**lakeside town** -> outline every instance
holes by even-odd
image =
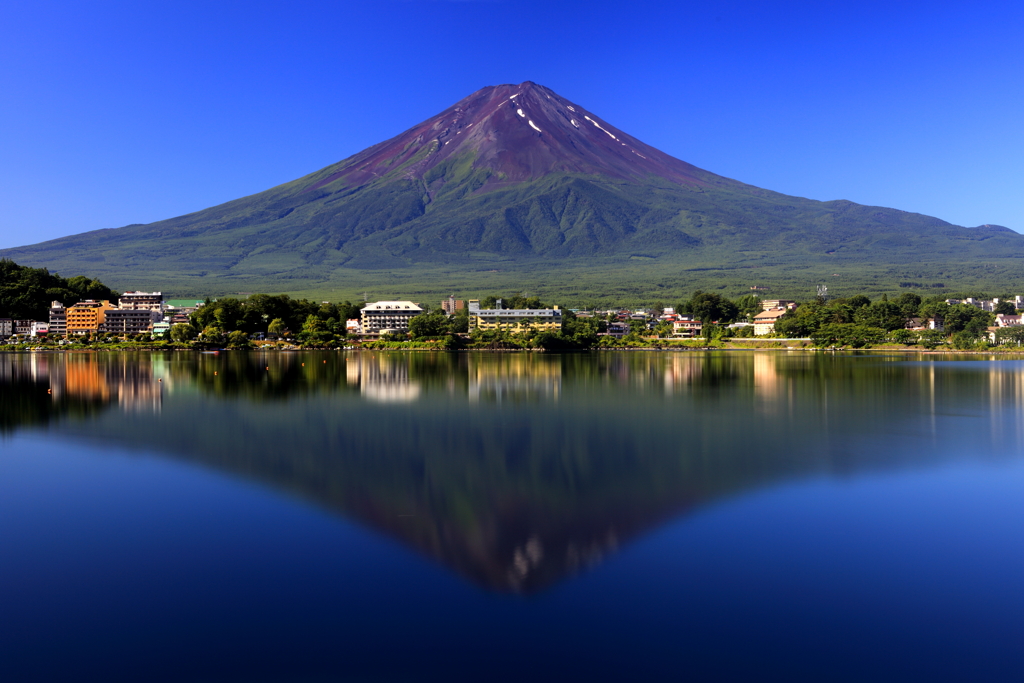
[[[155,343],[212,348],[302,347],[311,348],[435,348],[556,349],[678,345],[710,347],[747,342],[798,341],[826,347],[868,348],[881,345],[920,346],[931,349],[943,345],[962,350],[1020,346],[1024,339],[1024,296],[1004,298],[925,299],[910,293],[873,302],[863,295],[830,299],[822,292],[809,303],[782,299],[761,299],[752,294],[733,301],[719,295],[698,291],[680,305],[586,310],[544,305],[539,299],[516,294],[508,298],[458,299],[453,294],[434,307],[407,300],[386,300],[357,304],[294,300],[285,295],[253,295],[247,298],[169,299],[161,292],[127,291],[112,300],[84,299],[69,305],[53,300],[45,320],[0,318],[0,340],[9,347],[25,345],[67,347],[98,344]]]

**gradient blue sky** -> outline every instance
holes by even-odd
[[[584,106],[649,144],[710,171],[781,192],[823,200],[842,199],[924,213],[966,226],[995,222],[1024,232],[1024,2],[575,2],[512,0],[380,0],[363,2],[8,2],[0,5],[0,249],[79,232],[168,218],[257,192],[321,168],[401,132],[483,86],[533,80]]]

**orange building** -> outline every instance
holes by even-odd
[[[67,335],[81,335],[87,332],[96,333],[105,321],[107,311],[116,308],[106,301],[84,300],[66,309]]]

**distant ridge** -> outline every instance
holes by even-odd
[[[600,280],[608,290],[681,286],[714,276],[736,287],[755,269],[760,280],[808,284],[835,271],[853,277],[868,273],[873,281],[919,278],[969,282],[978,277],[1021,277],[1015,260],[1024,256],[1024,237],[1005,227],[990,225],[964,229],[933,217],[844,201],[822,202],[779,194],[719,176],[675,158],[632,137],[594,113],[530,81],[486,87],[397,136],[310,175],[260,193],[177,218],[86,233],[0,252],[20,263],[66,272],[87,272],[115,286],[158,287],[192,293],[249,290],[308,291],[355,290],[388,277],[401,292],[447,291],[457,273],[466,287],[485,280],[467,273],[499,271],[487,284],[555,284],[573,273],[572,281]]]

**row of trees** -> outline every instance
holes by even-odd
[[[678,314],[691,316],[696,320],[706,323],[716,322],[724,324],[732,323],[741,320],[748,320],[761,311],[761,299],[754,295],[746,295],[735,300],[730,300],[718,294],[697,290],[690,299],[677,304],[675,310]]]
[[[346,336],[346,320],[360,317],[361,306],[347,301],[340,303],[318,303],[303,299],[293,299],[287,295],[255,294],[246,299],[228,297],[212,301],[208,300],[192,314],[189,324],[174,325],[170,332],[172,340],[181,343],[197,339],[212,345],[245,346],[251,336],[260,333],[285,337],[293,337],[309,345],[324,346],[335,343]]]
[[[947,305],[944,299],[937,297],[926,299],[912,293],[906,293],[891,301],[884,295],[875,303],[863,295],[826,301],[820,299],[803,304],[776,322],[775,331],[780,336],[822,338],[831,336],[837,338],[850,334],[876,337],[904,329],[912,318],[928,319],[933,318],[943,322],[945,336],[963,333],[970,338],[979,339],[987,335],[987,328],[994,324],[995,314],[968,304]],[[1003,302],[999,305],[1008,313],[1016,312],[1013,303]]]

